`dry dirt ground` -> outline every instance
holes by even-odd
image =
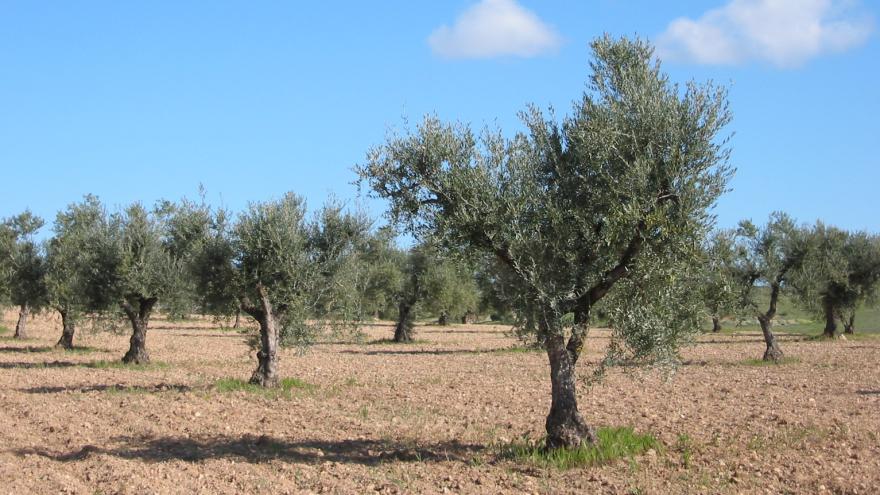
[[[76,344],[92,348],[73,353],[51,348],[60,333],[58,321],[42,315],[31,323],[31,340],[15,341],[7,333],[0,338],[0,492],[10,493],[670,493],[880,493],[880,339],[819,342],[782,338],[783,350],[796,360],[779,366],[758,366],[745,362],[762,354],[759,335],[708,336],[683,352],[688,361],[670,380],[660,372],[633,374],[614,369],[601,384],[580,388],[580,407],[586,418],[596,426],[628,426],[656,436],[664,446],[630,460],[624,459],[605,465],[564,471],[502,456],[500,447],[523,437],[540,438],[549,402],[548,364],[543,353],[509,351],[518,344],[501,327],[482,325],[418,328],[419,343],[403,346],[377,342],[391,335],[390,325],[368,325],[364,342],[319,344],[304,355],[285,350],[281,364],[283,375],[300,379],[312,385],[273,397],[246,391],[218,391],[217,380],[248,377],[256,362],[243,334],[213,329],[210,322],[153,322],[147,345],[158,365],[148,369],[101,368],[89,363],[118,360],[127,348],[127,336],[107,333],[78,334]],[[593,333],[581,372],[587,378],[608,339],[602,332]],[[12,329],[15,313],[7,311],[3,324]]]

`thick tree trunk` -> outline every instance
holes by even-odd
[[[439,316],[438,321],[438,325],[445,326],[449,325],[449,315],[447,311],[442,311]]]
[[[413,341],[412,306],[407,302],[401,302],[399,305],[398,321],[395,327],[394,338],[394,342],[403,343]]]
[[[27,332],[27,319],[29,315],[29,305],[26,303],[20,306],[19,317],[15,329],[14,338],[19,339],[24,339],[28,337]]]
[[[157,298],[138,298],[138,308],[136,309],[126,300],[122,304],[123,309],[130,321],[132,326],[132,335],[130,339],[130,347],[126,354],[122,357],[122,362],[128,364],[145,364],[150,362],[150,357],[146,347],[146,338],[149,320],[153,308],[157,301]]]
[[[241,308],[236,311],[234,323],[232,329],[236,329],[240,328],[240,324]]]
[[[475,322],[477,318],[476,314],[472,311],[468,311],[462,316],[461,320],[462,324],[471,324]]]
[[[73,349],[73,342],[75,331],[75,323],[73,318],[67,310],[59,310],[62,321],[62,334],[59,340],[56,344],[57,347],[61,347],[65,349]]]
[[[546,445],[547,449],[566,448],[576,448],[585,443],[591,443],[596,441],[596,435],[595,430],[586,424],[578,409],[576,396],[575,363],[565,344],[564,337],[560,335],[552,335],[547,339],[546,346],[550,367],[552,400],[550,411],[547,417],[545,425],[547,434]]]
[[[713,316],[712,319],[713,326],[712,331],[716,333],[721,331],[722,327],[720,323],[720,318],[716,316]]]
[[[844,321],[844,334],[854,334],[855,330],[855,315],[850,315],[848,319]]]
[[[260,326],[260,349],[257,354],[258,366],[251,377],[250,383],[264,387],[277,387],[280,382],[278,371],[278,351],[280,338],[268,294],[261,285],[258,289],[261,307],[257,319]]]
[[[758,318],[765,339],[766,349],[762,359],[765,361],[779,361],[784,355],[780,347],[779,346],[775,336],[772,332],[772,319],[764,316]]]
[[[833,306],[827,300],[823,304],[823,308],[825,319],[825,326],[823,332],[823,337],[834,339],[837,329],[837,324],[836,320]]]

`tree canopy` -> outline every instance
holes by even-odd
[[[493,254],[515,274],[517,293],[537,325],[520,325],[548,349],[554,393],[548,424],[548,446],[574,445],[591,436],[576,409],[572,371],[583,346],[591,309],[620,281],[629,277],[636,297],[654,276],[667,277],[666,268],[692,258],[713,219],[708,210],[724,191],[731,172],[725,138],[720,133],[730,119],[724,88],[692,83],[683,88],[671,83],[654,58],[652,48],[644,41],[605,37],[594,41],[588,90],[561,123],[532,106],[520,115],[526,130],[508,139],[499,131],[486,130],[478,136],[465,124],[447,124],[428,116],[412,133],[390,136],[385,144],[373,149],[357,171],[376,195],[390,202],[390,218],[418,236],[433,235],[447,246]],[[616,319],[624,325],[623,337],[645,331],[661,334],[667,330],[654,319]],[[672,342],[665,338],[622,339],[626,345],[642,346],[634,354],[668,356],[661,347]],[[567,335],[561,321],[566,312],[575,314],[575,328]],[[653,308],[655,299],[647,296],[641,309]],[[651,325],[637,331],[633,325]]]

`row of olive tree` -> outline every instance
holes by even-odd
[[[742,221],[737,229],[716,232],[706,241],[706,268],[701,284],[707,308],[713,320],[713,331],[720,331],[720,318],[725,315],[752,317],[758,319],[765,341],[764,360],[778,360],[784,355],[771,328],[781,295],[787,291],[790,298],[825,322],[823,335],[833,339],[837,330],[837,319],[842,322],[847,333],[855,331],[855,312],[862,304],[875,302],[880,281],[880,237],[861,232],[849,232],[818,222],[814,227],[798,226],[787,214],[776,212],[771,215],[767,223],[759,228],[750,221]]]

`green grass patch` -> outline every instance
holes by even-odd
[[[4,335],[7,334],[11,332],[10,329],[2,325],[0,325],[0,335]]]
[[[217,380],[214,385],[215,390],[222,393],[242,392],[259,394],[270,398],[283,397],[290,398],[294,391],[310,392],[316,389],[317,386],[296,378],[289,377],[281,380],[278,387],[274,388],[267,388],[253,384],[241,379],[227,378]]]
[[[544,467],[551,467],[564,470],[580,467],[587,467],[601,465],[623,458],[633,461],[634,457],[651,449],[660,449],[660,442],[651,435],[635,433],[631,427],[619,427],[617,428],[600,428],[597,433],[598,439],[597,443],[593,445],[586,445],[572,449],[560,449],[546,450],[543,439],[537,442],[527,440],[510,444],[502,447],[500,456],[531,463]]]
[[[162,362],[153,362],[142,364],[127,364],[120,361],[114,361],[101,360],[82,364],[84,367],[96,369],[120,369],[138,371],[150,371],[170,368],[169,364]]]
[[[489,351],[493,354],[516,354],[533,353],[537,353],[544,352],[544,348],[533,346],[514,346],[505,348],[496,349]]]
[[[770,366],[792,364],[796,364],[801,362],[800,359],[792,357],[784,357],[777,361],[770,360],[756,359],[748,359],[741,362],[742,365],[751,366]]]

